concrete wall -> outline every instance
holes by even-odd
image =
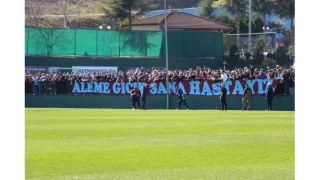
[[[132,108],[132,104],[129,96],[115,95],[79,95],[75,96],[71,95],[59,95],[55,96],[25,96],[25,107],[50,107],[73,108]],[[191,109],[221,109],[220,101],[218,96],[187,96],[186,100]],[[273,109],[276,110],[294,111],[295,107],[294,96],[276,96],[273,101]],[[166,109],[166,96],[162,96],[149,96],[147,99],[147,109]],[[266,99],[262,96],[255,96],[252,100],[252,110],[266,110]],[[227,101],[229,109],[233,109],[240,110],[242,107],[241,96],[228,96]],[[178,105],[178,98],[175,96],[170,96],[169,103],[170,109],[176,109]],[[182,103],[182,109],[185,109],[184,105]]]

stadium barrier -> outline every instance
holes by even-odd
[[[65,95],[59,95],[55,96],[25,96],[25,107],[34,108],[53,108],[51,107],[60,108],[97,108],[132,109],[132,104],[130,96],[120,95],[79,95],[75,96]],[[209,109],[215,110],[216,109],[220,109],[221,107],[219,96],[197,96],[187,95],[186,100],[191,109],[196,109],[200,110]],[[275,96],[273,102],[273,110],[290,111],[295,111],[295,101],[294,96]],[[148,96],[146,109],[166,109],[166,95],[155,95],[153,96]],[[253,96],[251,103],[251,110],[266,110],[266,102],[265,97],[261,96]],[[238,110],[242,109],[242,96],[228,96],[227,99],[228,107],[231,111],[231,109]],[[171,95],[169,99],[169,105],[170,109],[176,109],[178,105],[178,96]],[[181,109],[186,109],[183,105]]]
[[[166,60],[163,58],[92,58],[78,57],[74,58],[56,57],[45,57],[29,56],[25,56],[25,66],[58,66],[62,68],[70,68],[73,66],[113,66],[118,67],[118,70],[126,71],[130,67],[166,67]],[[184,69],[189,69],[190,67],[194,68],[198,66],[202,67],[205,66],[210,68],[215,69],[223,68],[223,60],[220,58],[213,58],[215,59],[209,58],[200,59],[194,58],[169,58],[168,65],[169,69],[177,69],[175,68]]]

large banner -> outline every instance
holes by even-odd
[[[132,89],[136,86],[142,91],[143,86],[147,82],[83,82],[74,82],[72,93],[77,94],[100,94],[123,95],[129,95]],[[227,95],[234,96],[243,95],[245,86],[244,86],[246,82],[252,90],[253,96],[261,96],[265,95],[268,82],[271,83],[275,93],[279,80],[267,79],[256,79],[254,80],[248,80],[244,81],[240,80],[229,80],[224,82],[225,86],[227,90]],[[179,86],[182,90],[184,94],[189,95],[202,95],[207,96],[220,95],[221,92],[220,83],[193,81],[184,80],[180,82],[169,82],[169,93],[174,94],[176,93],[176,86]],[[151,82],[150,85],[151,88],[149,94],[152,95],[163,95],[167,93],[165,81],[160,81],[158,82]]]

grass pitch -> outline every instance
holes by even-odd
[[[26,179],[142,179],[211,179],[224,180],[245,179],[264,180],[268,179],[286,180],[294,179],[294,112],[266,111],[227,111],[205,110],[150,110],[144,111],[127,109],[123,110],[105,109],[71,109],[45,108],[37,109],[25,108],[25,165]]]

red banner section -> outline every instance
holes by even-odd
[[[132,89],[136,86],[142,91],[142,87],[149,82],[76,82],[73,84],[73,88],[72,92],[75,94],[100,94],[123,95],[129,95]],[[184,94],[189,95],[203,95],[207,96],[220,95],[221,89],[220,87],[221,83],[206,82],[196,81],[191,81],[185,80],[178,82],[169,82],[169,93],[174,94],[176,93],[176,86],[179,86],[182,90]],[[253,96],[261,96],[265,95],[267,84],[271,82],[274,92],[280,80],[266,79],[256,79],[254,80],[248,80],[244,81],[240,80],[228,80],[224,82],[225,86],[227,90],[227,95],[236,96],[243,95],[244,91],[244,86],[246,82],[252,90]],[[150,85],[151,89],[150,90],[149,95],[163,95],[167,93],[166,85],[166,81],[160,81],[156,82],[151,82]]]

